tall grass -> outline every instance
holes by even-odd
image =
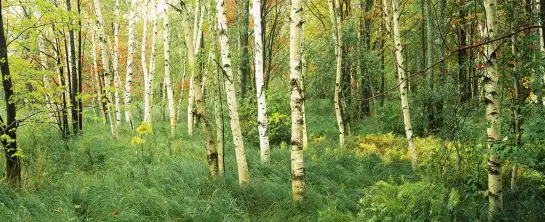
[[[68,140],[61,139],[56,132],[47,126],[25,127],[20,129],[20,145],[26,154],[23,158],[24,178],[24,188],[19,190],[12,189],[0,182],[0,217],[4,221],[164,221],[344,221],[373,219],[361,213],[367,206],[359,201],[374,195],[368,191],[380,181],[386,181],[394,186],[421,181],[425,175],[413,173],[409,163],[404,161],[387,163],[376,155],[357,155],[349,149],[337,149],[335,121],[330,112],[318,113],[327,108],[326,103],[310,105],[309,110],[318,110],[309,116],[310,135],[325,136],[326,140],[312,141],[305,153],[305,164],[307,176],[308,197],[302,204],[296,205],[291,200],[290,154],[288,148],[272,147],[271,164],[261,164],[257,147],[247,146],[248,166],[250,170],[250,186],[243,188],[238,186],[234,149],[230,142],[230,134],[226,133],[226,145],[225,150],[226,172],[223,178],[212,179],[208,175],[202,138],[199,131],[192,137],[186,136],[185,125],[180,123],[177,132],[178,138],[169,140],[168,122],[155,121],[154,134],[147,136],[143,148],[129,143],[135,134],[125,126],[121,128],[119,139],[113,140],[109,134],[108,125],[90,121],[86,122],[84,135]],[[522,199],[518,203],[530,209],[509,213],[514,216],[522,212],[539,215],[538,207],[543,206],[543,197],[535,197],[536,192],[525,189],[534,200]],[[475,215],[475,206],[482,206],[477,211],[482,212],[486,209],[485,197],[478,200],[468,199],[469,213],[461,218],[468,219]],[[387,204],[404,204],[403,199],[393,196]],[[373,131],[365,126],[359,126],[355,132]],[[523,181],[520,186],[525,187]]]

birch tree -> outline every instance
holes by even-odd
[[[100,72],[98,66],[97,52],[96,47],[97,49],[96,42],[95,34],[93,31],[91,35],[92,47],[93,66],[95,81],[96,85],[95,85],[97,93],[97,101],[99,101],[100,110],[102,118],[103,123],[106,123],[106,114],[103,95],[102,92],[102,87],[100,78],[101,78]]]
[[[400,13],[397,0],[392,0],[393,22],[393,32],[395,51],[395,59],[398,76],[398,83],[400,91],[401,105],[403,115],[405,131],[409,146],[409,150],[413,169],[416,169],[418,164],[418,160],[416,148],[413,136],[409,106],[408,99],[407,78],[405,70],[405,66],[403,54],[403,48],[401,40],[401,34],[399,21]],[[386,1],[384,1],[384,11],[386,16],[388,16],[388,6]]]
[[[115,0],[115,8],[114,31],[114,35],[113,58],[113,68],[114,86],[115,108],[116,124],[119,126],[121,123],[121,109],[120,111],[121,106],[120,95],[119,90],[121,86],[120,82],[118,65],[119,57],[118,53],[119,47],[119,24],[118,20],[120,15],[119,14],[119,0]]]
[[[291,4],[290,17],[290,78],[291,98],[290,102],[292,119],[291,124],[291,165],[292,187],[292,192],[293,200],[298,201],[302,201],[305,197],[306,190],[304,162],[303,157],[303,128],[302,124],[304,124],[302,107],[303,101],[301,84],[302,85],[301,71],[302,67],[301,58],[301,36],[300,38],[303,23],[302,16],[303,7],[302,6],[302,0],[292,0]]]
[[[225,88],[230,122],[237,161],[239,184],[244,185],[249,184],[249,178],[245,152],[239,119],[236,94],[235,90],[233,73],[231,63],[231,59],[229,45],[227,21],[225,11],[225,0],[216,0],[218,30],[219,34],[219,41],[221,49],[222,66],[225,77]]]
[[[192,38],[194,45],[188,46],[186,47],[194,47],[195,56],[198,56],[201,42],[201,38],[199,37],[201,34],[201,27],[204,14],[204,6],[203,10],[199,10],[200,6],[200,0],[195,2],[194,13],[194,19],[193,33]],[[190,76],[189,92],[188,99],[188,135],[193,135],[194,115],[194,104],[195,94],[194,96],[195,85],[193,76]]]
[[[499,78],[496,60],[496,51],[499,45],[495,42],[484,45],[484,51],[483,58],[485,66],[485,71],[483,79],[485,108],[486,109],[488,148],[493,149],[500,141],[501,134],[500,115],[500,95],[498,89],[498,84]],[[491,220],[500,211],[503,209],[502,181],[501,173],[502,169],[502,162],[495,154],[490,154],[488,161],[488,185],[489,207],[489,215]],[[497,18],[497,0],[484,0],[484,6],[486,14],[486,26],[484,29],[485,40],[491,40],[496,38],[498,29]]]
[[[174,100],[173,92],[171,84],[170,71],[170,49],[169,45],[170,37],[169,30],[168,7],[164,7],[163,12],[163,30],[164,52],[164,67],[165,71],[164,75],[164,82],[166,90],[168,101],[169,112],[170,118],[171,132],[171,136],[174,136],[175,131],[176,127],[176,114]]]
[[[126,70],[125,87],[124,99],[125,107],[125,121],[130,125],[131,129],[134,129],[134,126],[131,109],[131,90],[133,74],[133,62],[135,47],[135,30],[136,16],[137,4],[137,0],[131,0],[131,7],[129,11],[129,16],[128,39],[127,66]],[[145,46],[145,42],[143,42],[144,48]]]
[[[262,23],[261,0],[253,0],[253,4],[252,13],[254,20],[255,48],[255,78],[257,99],[258,111],[258,127],[260,143],[260,147],[261,161],[264,163],[270,161],[270,150],[268,134],[267,111],[265,86],[264,83],[264,77],[263,48]]]
[[[202,122],[201,126],[202,128],[205,140],[205,145],[207,161],[209,166],[209,171],[211,176],[216,176],[218,171],[218,154],[214,146],[214,140],[213,138],[210,124],[207,118],[207,114],[206,110],[204,106],[204,97],[200,87],[196,87],[194,92],[195,94],[195,102],[197,107],[196,111],[196,115]],[[193,78],[194,82],[197,86],[201,85],[202,73],[196,71],[197,65],[197,59],[194,48],[190,46],[194,45],[192,36],[191,35],[192,32],[188,14],[187,9],[183,10],[182,8],[181,12],[182,16],[182,22],[184,33],[184,37],[187,48],[187,54],[189,69]]]
[[[150,125],[152,125],[152,119],[153,111],[152,113],[153,105],[153,86],[155,75],[156,70],[155,69],[156,48],[157,32],[158,18],[157,12],[158,4],[156,0],[152,0],[153,7],[153,21],[151,42],[151,52],[149,64],[149,71],[145,79],[144,86],[144,121]]]
[[[106,100],[107,106],[107,111],[109,115],[112,136],[117,139],[118,133],[117,125],[115,119],[114,108],[111,102],[112,100],[112,95],[109,89],[111,85],[108,54],[107,51],[105,34],[104,29],[104,23],[100,7],[100,0],[94,0],[95,11],[97,19],[96,23],[96,27],[98,34],[98,38],[101,48],[102,60],[102,64],[101,73],[103,73],[104,79],[104,91],[102,92],[106,94],[107,102]]]
[[[336,38],[337,42],[336,54],[337,58],[336,73],[335,83],[334,98],[334,102],[335,112],[337,120],[338,125],[339,141],[340,147],[344,147],[345,135],[345,127],[343,119],[343,114],[341,96],[342,92],[341,91],[342,65],[343,49],[342,31],[341,8],[339,0],[335,0],[334,6],[332,7],[333,3],[332,0],[328,1],[330,8],[334,8],[335,13],[333,15],[332,21],[334,21],[335,28],[332,30],[336,30]]]

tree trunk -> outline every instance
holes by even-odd
[[[405,131],[409,146],[409,150],[413,169],[416,169],[418,165],[418,158],[416,148],[414,141],[410,115],[409,106],[407,84],[407,77],[405,71],[405,67],[403,53],[402,55],[403,48],[401,40],[401,33],[399,21],[400,13],[397,0],[392,0],[393,22],[393,30],[395,50],[395,59],[398,76],[400,93],[401,101],[401,106],[403,114],[404,121]],[[386,12],[388,11],[386,3],[384,6]]]
[[[96,46],[95,33],[93,32],[91,36],[92,44],[93,67],[93,71],[95,78],[97,94],[97,99],[99,102],[98,106],[101,112],[102,119],[103,123],[106,123],[106,108],[105,110],[106,105],[105,100],[103,97],[102,91],[103,91],[100,78],[101,78],[100,72],[99,72]]]
[[[78,109],[79,107],[77,102],[76,97],[78,93],[77,88],[78,90],[78,79],[76,61],[75,39],[74,34],[72,27],[68,27],[69,34],[70,54],[71,67],[70,65],[71,72],[71,80],[70,95],[70,103],[74,105],[71,109],[72,121],[73,126],[72,127],[75,135],[79,134],[78,133],[79,125],[79,114]],[[66,0],[67,11],[70,13],[71,11],[71,4],[70,0]]]
[[[485,71],[483,81],[485,107],[486,109],[487,128],[488,148],[490,149],[499,144],[501,135],[500,116],[500,97],[498,89],[498,83],[499,79],[498,75],[495,52],[498,46],[495,42],[485,45],[484,55],[483,59],[485,64]],[[502,181],[501,173],[502,169],[502,162],[495,154],[490,154],[488,161],[488,184],[489,206],[489,218],[493,219],[503,208]],[[498,31],[497,18],[497,11],[496,13],[497,4],[496,0],[484,0],[484,4],[486,15],[485,40],[495,39]]]
[[[207,118],[206,110],[204,106],[204,100],[202,92],[200,87],[196,87],[194,91],[195,93],[195,102],[197,106],[196,112],[196,116],[200,118],[203,121],[201,125],[203,132],[205,140],[205,146],[210,175],[213,177],[217,175],[218,169],[218,154],[214,147],[214,141],[212,135],[211,127],[209,122]],[[197,58],[195,54],[193,39],[191,35],[192,33],[189,17],[187,10],[182,11],[182,16],[185,42],[187,47],[188,61],[189,69],[192,74],[191,75],[194,80],[195,85],[199,86],[201,83],[202,74],[196,70],[197,66]]]
[[[64,107],[66,111],[68,128],[67,126],[66,131],[69,136],[71,131],[70,128],[74,126],[73,121],[73,109],[71,87],[72,89],[71,76],[72,66],[70,60],[71,55],[69,47],[69,43],[67,42],[66,33],[62,30],[62,34],[64,45],[64,49],[66,57],[65,58],[66,68],[66,72],[62,72],[62,77],[64,82],[63,86],[64,86],[63,91],[65,95],[66,101],[66,106]]]
[[[169,45],[170,39],[169,26],[168,11],[168,7],[164,7],[163,12],[163,26],[164,48],[164,66],[165,72],[164,81],[167,95],[169,111],[170,118],[171,132],[171,136],[174,137],[176,126],[176,115],[174,99],[173,90],[171,85],[170,70],[170,49]]]
[[[224,74],[226,78],[225,82],[225,86],[230,122],[236,154],[239,183],[242,185],[249,185],[249,177],[242,135],[240,127],[238,108],[233,75],[229,45],[227,21],[225,11],[225,0],[216,0],[217,16],[219,36],[219,40],[221,48],[222,65]]]
[[[428,69],[426,72],[427,83],[428,85],[426,90],[430,92],[434,92],[434,83],[435,75],[433,66],[435,62],[435,56],[434,41],[436,40],[435,35],[435,21],[433,7],[431,0],[425,0],[426,4],[425,8],[426,18],[426,38],[427,36],[426,47],[427,50],[426,55],[426,65]],[[429,98],[426,103],[427,121],[427,125],[428,135],[430,135],[434,132],[436,127],[435,122],[435,113],[434,104],[435,100]]]
[[[303,9],[302,4],[302,0],[292,0],[291,4],[290,17],[290,76],[291,98],[290,102],[292,119],[291,124],[291,164],[292,186],[293,201],[301,201],[305,199],[306,193],[305,172],[303,156],[303,129],[302,124],[304,124],[302,105],[303,105],[301,69],[301,51],[300,46],[302,27],[303,26],[302,13]]]
[[[143,30],[142,34],[141,53],[141,64],[143,73],[144,89],[144,100],[146,100],[147,88],[147,84],[149,76],[146,57],[147,57],[146,52],[147,40],[148,16],[143,16]],[[144,1],[144,15],[148,15],[149,11],[148,1]],[[144,122],[149,118],[147,113],[145,112],[147,111],[145,107],[144,110]],[[146,101],[144,101],[144,106],[146,107]]]
[[[43,71],[48,71],[49,67],[47,61],[46,53],[46,49],[43,40],[43,36],[41,33],[38,37],[38,45],[40,61],[41,66]],[[47,74],[44,74],[42,77],[43,84],[46,91],[45,95],[45,100],[46,108],[48,109],[49,113],[49,117],[53,119],[54,115],[52,108],[52,104],[49,93],[47,93],[47,90],[50,90],[49,81]]]
[[[459,88],[460,102],[465,103],[470,99],[470,93],[471,83],[468,77],[467,57],[467,50],[460,50],[458,53],[458,62],[459,68],[458,72],[459,72],[458,76],[459,80]],[[459,12],[459,18],[462,22],[459,23],[459,34],[458,32],[459,38],[460,48],[463,48],[467,46],[467,34],[465,30],[464,24],[465,18],[467,14],[462,6],[458,6],[460,7]],[[464,4],[464,2],[460,0],[460,4]]]
[[[4,22],[2,10],[0,10],[0,58],[3,62],[0,63],[0,69],[2,77],[2,82],[4,93],[7,117],[7,122],[0,117],[0,121],[2,125],[1,129],[3,134],[7,136],[10,139],[2,139],[2,143],[5,152],[6,166],[6,174],[8,183],[13,187],[21,187],[21,166],[18,151],[16,133],[18,124],[16,118],[16,104],[10,101],[14,95],[12,78],[11,77],[8,58],[8,53],[4,28]],[[1,7],[1,0],[0,2],[0,9]]]
[[[116,124],[119,126],[121,123],[121,104],[119,92],[121,85],[119,76],[118,63],[119,58],[118,54],[119,46],[119,25],[117,19],[118,21],[119,15],[119,0],[116,0],[115,7],[114,31],[114,38],[113,61],[113,68],[114,86],[115,106],[115,110]]]
[[[335,0],[335,5],[332,0],[328,0],[330,10],[331,20],[333,24],[333,33],[336,29],[336,36],[334,33],[334,40],[336,40],[336,53],[337,59],[336,72],[334,96],[334,102],[335,112],[337,120],[338,125],[339,141],[340,147],[344,147],[345,129],[342,106],[341,101],[341,93],[342,63],[343,48],[342,33],[342,26],[340,4],[339,0]],[[331,11],[335,11],[332,14]]]
[[[109,63],[108,55],[106,45],[106,38],[104,30],[104,23],[100,7],[100,0],[94,0],[95,11],[97,19],[96,23],[96,27],[98,32],[98,39],[101,47],[102,59],[102,67],[101,72],[104,77],[104,94],[106,94],[107,102],[106,100],[107,106],[107,111],[109,115],[110,120],[111,132],[113,137],[116,138],[118,137],[118,132],[117,125],[115,121],[115,116],[114,111],[113,113],[114,108],[112,104],[112,94],[109,89],[111,86]]]
[[[152,38],[152,42],[150,60],[149,69],[147,77],[144,84],[145,89],[144,96],[144,114],[145,112],[144,121],[151,126],[153,117],[153,86],[155,75],[156,70],[155,66],[156,66],[155,62],[156,54],[156,42],[157,38],[158,14],[157,12],[158,8],[158,4],[156,0],[152,0],[153,7],[153,17]]]
[[[193,33],[194,53],[198,57],[201,44],[202,44],[202,33],[201,29],[204,18],[205,9],[204,4],[201,6],[200,1],[197,1],[194,9],[195,11],[195,17]],[[194,92],[195,88],[194,77],[190,76],[190,81],[188,101],[188,135],[192,136],[193,132],[193,127],[195,122],[194,119],[195,112],[194,107],[194,101],[195,97]],[[199,12],[199,7],[201,9]]]
[[[127,63],[125,83],[124,104],[125,102],[125,121],[130,124],[131,129],[134,129],[134,125],[131,108],[131,90],[133,74],[133,63],[135,47],[135,32],[136,14],[137,0],[131,0],[131,7],[129,11],[129,16],[128,39],[128,46]],[[142,42],[145,48],[145,41]]]
[[[249,0],[242,0],[237,3],[240,19],[239,27],[240,37],[239,42],[240,40],[240,63],[239,70],[240,68],[241,88],[241,98],[245,98],[248,86],[248,82],[250,70],[249,59],[248,44],[249,34],[248,36],[249,16]]]
[[[252,14],[254,19],[255,49],[255,77],[258,111],[258,127],[260,143],[261,162],[265,163],[270,161],[270,151],[268,133],[267,111],[266,98],[266,91],[264,85],[264,73],[263,52],[262,21],[261,4],[261,0],[253,0],[253,7]],[[244,98],[244,94],[242,97]]]

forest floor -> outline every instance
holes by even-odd
[[[284,146],[272,147],[270,164],[260,164],[259,149],[250,146],[246,147],[250,179],[250,186],[243,188],[239,187],[236,175],[236,165],[233,147],[230,143],[230,132],[226,132],[225,163],[225,174],[223,178],[210,179],[208,175],[202,138],[198,129],[193,138],[186,135],[184,122],[180,120],[177,134],[181,138],[168,140],[169,129],[168,122],[157,119],[153,135],[146,136],[144,145],[132,145],[131,140],[136,133],[125,126],[121,128],[119,140],[112,140],[108,125],[91,121],[86,125],[84,135],[64,142],[53,130],[46,131],[45,125],[20,129],[20,145],[23,150],[24,189],[14,190],[0,183],[0,219],[12,221],[200,221],[336,221],[403,219],[389,214],[404,215],[396,211],[407,211],[407,220],[419,220],[423,218],[452,218],[482,220],[486,219],[486,198],[480,194],[468,197],[464,190],[454,193],[451,185],[441,186],[421,181],[433,181],[421,173],[413,173],[409,161],[386,161],[378,155],[361,155],[349,149],[339,149],[337,144],[334,115],[313,112],[309,116],[309,134],[323,134],[323,140],[311,140],[311,145],[305,152],[305,164],[307,179],[307,200],[295,206],[291,198],[290,151]],[[511,206],[515,205],[522,209],[510,213],[513,217],[524,218],[528,221],[544,218],[545,198],[541,190],[527,188],[518,202],[508,197]],[[521,181],[522,188],[527,183],[543,183],[543,177],[537,176],[527,182]],[[359,135],[373,133],[373,127],[364,128],[352,133]],[[375,121],[371,119],[360,124],[373,125]],[[443,205],[432,199],[437,197]]]

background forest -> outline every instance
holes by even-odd
[[[545,3],[536,0],[180,0],[0,0],[0,66],[4,104],[0,108],[0,139],[5,153],[0,185],[0,217],[7,221],[453,221],[542,221],[545,217],[545,53]]]

